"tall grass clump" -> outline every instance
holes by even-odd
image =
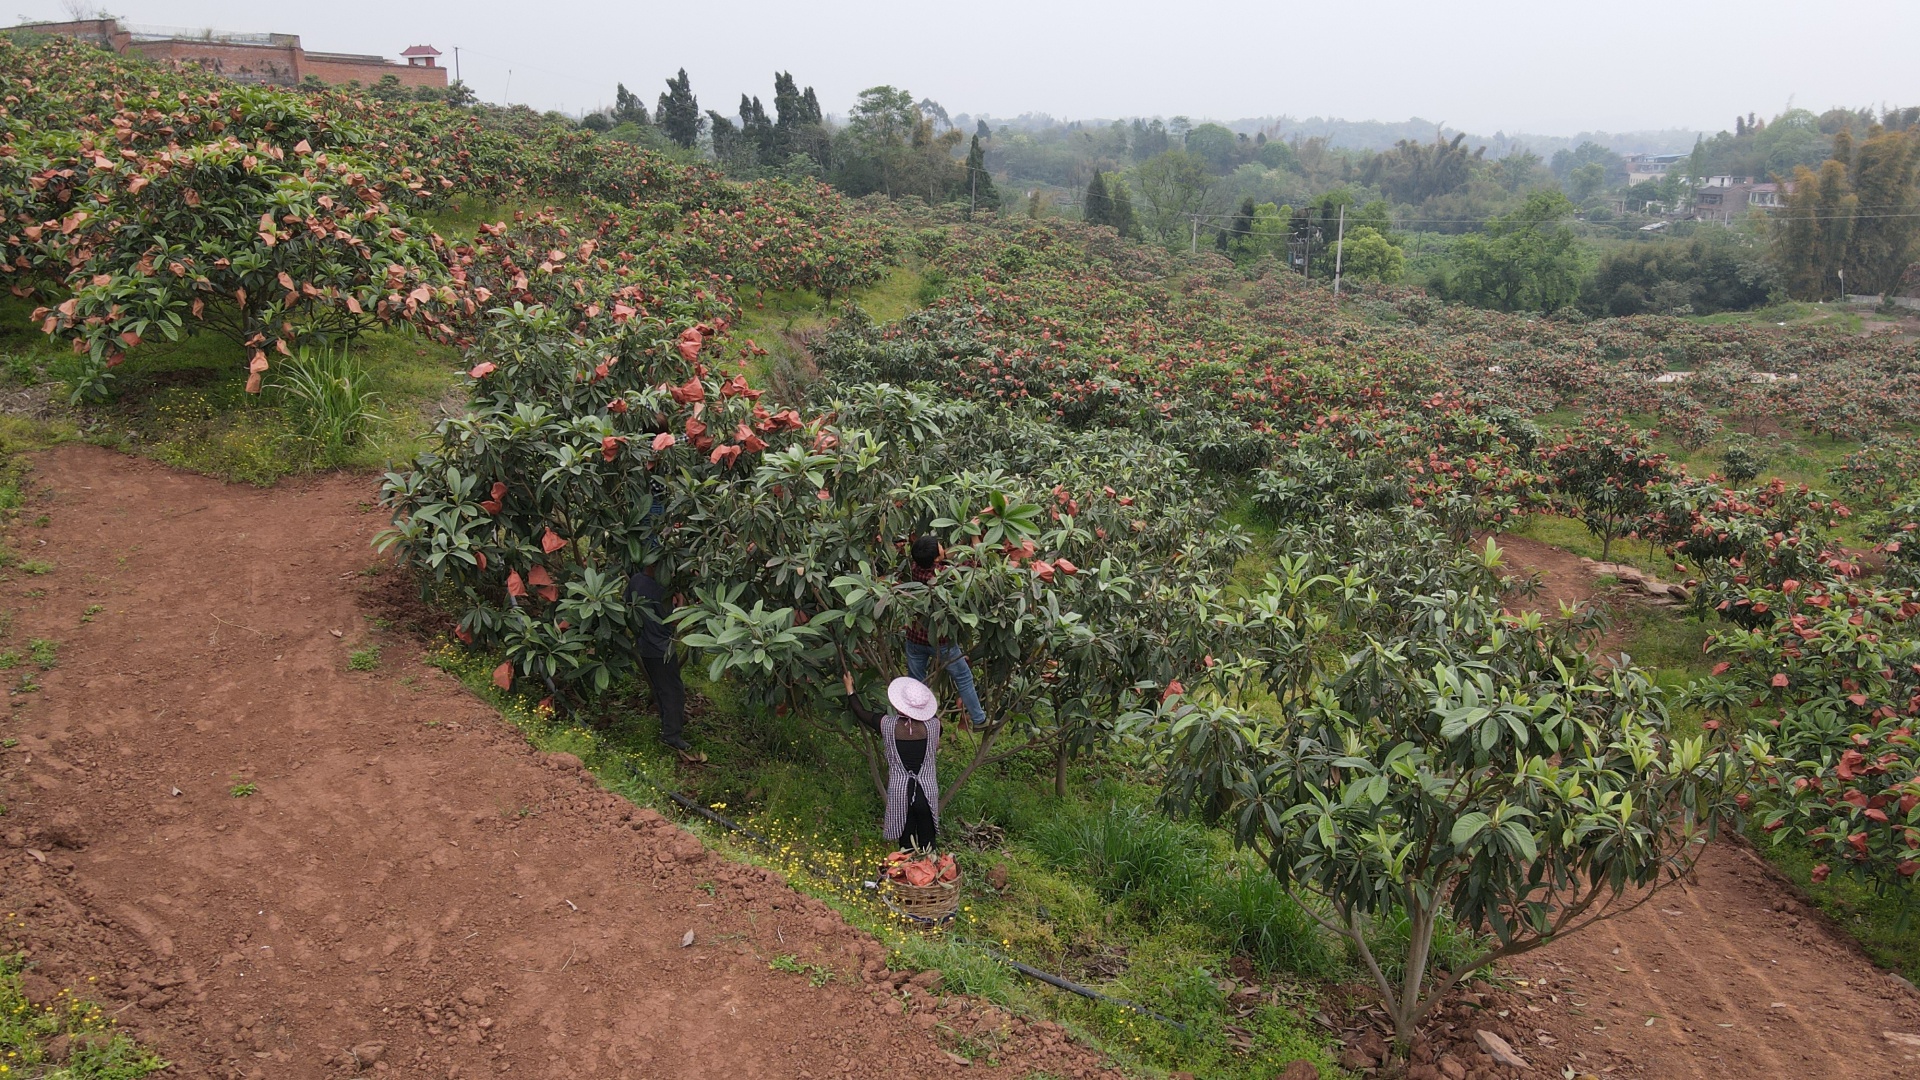
[[[1208,845],[1196,829],[1135,808],[1110,805],[1103,810],[1042,825],[1035,838],[1035,848],[1059,869],[1083,873],[1089,885],[1107,902],[1128,904],[1144,919],[1191,911],[1208,883],[1210,863]]]
[[[1245,956],[1264,974],[1288,972],[1301,976],[1326,979],[1338,976],[1343,966],[1339,956],[1319,930],[1317,923],[1263,866],[1240,866],[1238,874],[1221,879],[1213,886],[1209,897],[1210,923],[1222,931],[1234,952]]]
[[[379,396],[371,388],[371,377],[345,348],[301,348],[294,357],[280,361],[275,385],[283,407],[300,438],[308,442],[323,465],[342,461],[349,450],[364,440],[379,421]]]

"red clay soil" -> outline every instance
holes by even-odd
[[[337,477],[266,491],[230,486],[89,447],[63,447],[36,459],[49,525],[15,538],[54,571],[7,582],[5,606],[19,609],[8,643],[58,639],[58,667],[37,675],[39,691],[14,694],[5,732],[19,741],[0,757],[0,902],[8,913],[0,946],[30,953],[29,992],[42,1000],[66,986],[98,1000],[188,1077],[870,1077],[937,1074],[956,1068],[957,1036],[999,1046],[997,1068],[980,1059],[969,1072],[998,1076],[1103,1074],[1098,1057],[1046,1023],[1032,1025],[962,997],[887,991],[882,947],[764,872],[719,860],[686,831],[603,791],[569,759],[549,760],[448,676],[418,663],[420,646],[389,633],[377,672],[350,672],[347,653],[370,640],[361,571],[377,560],[367,543],[381,523],[368,477]],[[824,987],[767,966],[783,953],[837,973]]]
[[[1576,607],[1585,604],[1610,605],[1610,599],[1595,591],[1592,575],[1586,572],[1579,557],[1565,550],[1537,540],[1508,534],[1498,534],[1491,537],[1505,555],[1504,568],[1506,573],[1522,577],[1536,575],[1541,587],[1530,597],[1516,598],[1512,606],[1520,610],[1535,611],[1548,616],[1558,616],[1563,606]],[[1626,641],[1623,629],[1616,624],[1608,629],[1594,646],[1593,652],[1600,656],[1616,657]]]
[[[1514,962],[1506,973],[1529,984],[1493,994],[1477,1008],[1456,1009],[1448,1019],[1469,1044],[1475,1028],[1493,1028],[1534,1065],[1526,1075],[1561,1075],[1562,1068],[1612,1077],[1702,1078],[1734,1077],[1879,1078],[1920,1076],[1920,993],[1896,977],[1875,968],[1853,941],[1802,899],[1794,886],[1736,840],[1711,847],[1692,882],[1671,886],[1640,907]],[[1501,537],[1515,570],[1540,570],[1549,585],[1545,595],[1577,601],[1592,599],[1592,580],[1570,554],[1540,557],[1537,542]],[[1463,1063],[1478,1064],[1475,1054],[1460,1053]]]

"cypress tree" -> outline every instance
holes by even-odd
[[[767,154],[767,164],[777,165],[785,163],[792,154],[805,154],[824,167],[827,156],[827,133],[822,129],[823,117],[812,87],[801,90],[789,72],[776,72],[774,78],[774,98],[775,114],[772,149]]]
[[[630,91],[622,84],[617,84],[616,103],[611,116],[612,121],[615,126],[631,123],[646,127],[651,122],[646,107],[638,96]]]
[[[734,165],[743,156],[742,133],[729,119],[709,109],[707,116],[709,121],[714,157],[717,162],[723,165]]]
[[[790,73],[776,72],[774,78],[776,127],[784,132],[808,121],[805,115],[805,101]]]
[[[1123,238],[1138,239],[1140,235],[1140,230],[1133,212],[1129,186],[1123,178],[1117,175],[1109,193],[1111,201],[1110,217],[1109,222]]]
[[[1230,253],[1245,245],[1251,237],[1256,209],[1253,198],[1246,197],[1232,220],[1228,229],[1218,234],[1216,240],[1216,246],[1222,253]]]
[[[1113,225],[1111,201],[1101,172],[1096,169],[1086,191],[1085,198],[1084,221],[1090,225]]]
[[[971,141],[961,195],[970,200],[970,205],[991,210],[999,206],[1000,199],[990,174],[986,169],[984,159],[984,149],[979,138],[976,134]]]
[[[691,148],[698,140],[703,120],[696,98],[692,91],[687,73],[681,68],[676,78],[666,79],[668,92],[660,95],[657,105],[658,122],[666,135],[682,148]]]
[[[763,165],[776,165],[782,160],[774,126],[759,99],[742,94],[739,112],[743,137],[752,146],[757,161]]]

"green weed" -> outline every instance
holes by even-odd
[[[85,623],[91,623],[96,615],[105,610],[104,605],[94,604],[87,607],[80,618],[80,622]]]
[[[831,981],[833,974],[831,970],[823,965],[800,962],[795,955],[785,954],[774,958],[768,965],[770,970],[806,975],[811,986],[820,987]]]
[[[373,389],[370,375],[345,348],[301,348],[294,357],[282,360],[276,369],[278,374],[273,384],[297,432],[312,446],[319,465],[330,466],[344,462],[350,449],[362,443],[380,421],[380,397]]]
[[[101,1007],[63,988],[52,1001],[28,1001],[19,978],[26,965],[25,957],[17,955],[0,959],[0,1070],[0,1075],[43,1080],[136,1080],[169,1067],[167,1063],[116,1030],[114,1022]],[[51,1061],[50,1045],[57,1039],[65,1039],[64,1061]]]
[[[249,797],[257,793],[258,787],[256,783],[251,781],[241,781],[233,784],[229,790],[230,797],[237,799]]]
[[[381,651],[378,645],[369,644],[361,648],[351,651],[348,660],[348,666],[350,670],[363,672],[376,670],[380,666],[381,656]]]
[[[1208,865],[1208,848],[1196,829],[1132,807],[1108,806],[1105,810],[1074,820],[1056,822],[1038,832],[1035,846],[1059,869],[1081,873],[1104,900],[1131,905],[1146,919],[1191,908],[1201,890]]]
[[[29,654],[34,663],[43,671],[52,669],[57,665],[59,642],[49,639],[33,639],[28,644]]]
[[[1247,957],[1257,969],[1266,973],[1288,972],[1312,978],[1327,979],[1337,976],[1342,964],[1310,913],[1303,909],[1264,867],[1255,863],[1242,866],[1238,875],[1214,885],[1208,900],[1213,922],[1227,934],[1235,951]]]
[[[49,561],[36,559],[23,561],[19,565],[19,569],[30,575],[41,576],[52,572],[55,568],[54,564]]]
[[[10,670],[18,666],[23,658],[17,651],[11,650],[0,652],[0,670]]]

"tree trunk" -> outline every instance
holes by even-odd
[[[943,810],[979,767],[987,761],[992,746],[1005,724],[991,724],[984,728],[975,730],[979,740],[976,750],[972,758],[952,784],[941,786],[939,809]]]
[[[1430,908],[1409,911],[1410,929],[1409,949],[1402,986],[1393,1016],[1395,1027],[1395,1050],[1403,1057],[1409,1052],[1422,1012],[1420,999],[1435,926],[1435,911]]]

